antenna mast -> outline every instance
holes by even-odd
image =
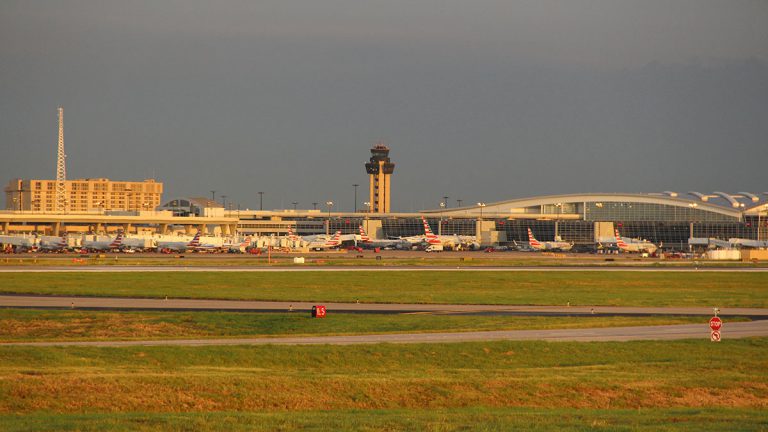
[[[67,210],[66,201],[66,190],[65,186],[66,176],[65,154],[64,147],[63,118],[63,107],[59,106],[58,109],[59,127],[58,136],[57,162],[56,169],[56,181],[55,208],[57,212],[64,212]]]

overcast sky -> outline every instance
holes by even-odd
[[[12,178],[55,178],[57,105],[64,105],[68,178],[105,177],[122,180],[155,177],[166,185],[164,197],[226,195],[244,207],[258,207],[258,191],[264,191],[264,207],[269,209],[334,200],[341,211],[353,208],[353,183],[361,183],[358,204],[368,200],[364,165],[372,145],[384,139],[397,166],[393,178],[393,208],[402,212],[437,207],[443,195],[469,203],[553,193],[591,192],[722,191],[768,192],[768,1],[649,0],[473,1],[458,0],[74,1],[0,1],[0,175],[3,184]]]

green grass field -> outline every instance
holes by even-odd
[[[212,272],[122,273],[8,273],[0,275],[0,292],[98,296],[242,299],[304,301],[378,302],[563,305],[569,302],[573,305],[667,306],[768,307],[768,273],[688,272],[522,272],[399,272],[278,272],[256,273],[241,272],[223,273]]]
[[[0,422],[5,430],[43,429],[112,430],[167,428],[173,430],[306,430],[483,430],[509,430],[515,426],[544,431],[561,426],[571,430],[704,430],[717,426],[723,430],[764,430],[768,421],[768,337],[711,343],[707,340],[579,343],[511,342],[412,345],[175,347],[84,348],[0,347]]]
[[[768,418],[759,410],[724,408],[687,408],[620,410],[515,408],[454,408],[421,410],[350,410],[271,412],[266,413],[246,412],[219,412],[162,414],[152,413],[59,415],[55,414],[0,415],[0,421],[7,432],[48,430],[65,431],[154,431],[158,430],[173,431],[369,431],[511,431],[515,430],[534,431],[682,431],[699,432],[703,430],[730,431],[765,431],[768,427]]]
[[[329,335],[387,333],[408,333],[450,331],[485,331],[494,330],[587,328],[700,323],[704,325],[706,318],[696,317],[558,317],[474,316],[407,314],[347,314],[333,313],[323,320],[313,319],[305,313],[170,312],[121,312],[0,309],[0,342],[61,340],[105,340],[277,336]]]

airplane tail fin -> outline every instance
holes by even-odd
[[[334,236],[325,243],[330,246],[335,246],[340,244],[341,231],[340,230],[335,232]]]
[[[619,229],[615,229],[615,234],[616,244],[619,248],[623,248],[627,246],[626,242],[622,239],[618,230]]]
[[[362,225],[360,225],[359,228],[361,239],[362,242],[371,242],[371,240],[369,236],[367,234]]]
[[[531,229],[529,228],[527,229],[528,233],[529,244],[532,246],[540,246],[541,244],[534,236]]]
[[[293,232],[291,227],[289,225],[287,236],[290,241],[297,241],[298,239],[298,238]]]
[[[200,239],[201,233],[199,229],[193,238],[188,244],[187,246],[192,247],[196,247],[200,246]]]
[[[123,231],[119,231],[116,237],[113,241],[109,246],[111,248],[118,248],[122,245],[123,239]]]

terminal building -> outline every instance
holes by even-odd
[[[528,242],[527,229],[531,229],[539,240],[552,240],[557,236],[578,247],[590,248],[601,242],[612,242],[615,228],[625,237],[645,239],[666,249],[687,250],[691,240],[719,239],[726,240],[734,238],[760,240],[768,240],[768,193],[756,194],[746,192],[732,193],[665,192],[661,193],[599,193],[554,195],[523,198],[448,209],[443,208],[412,213],[342,212],[285,209],[271,210],[227,210],[220,204],[204,198],[176,198],[165,203],[155,211],[116,211],[58,214],[16,211],[0,212],[0,231],[6,234],[28,232],[55,233],[63,229],[76,232],[113,232],[118,229],[166,234],[176,232],[189,234],[198,229],[213,235],[285,236],[290,230],[300,235],[319,234],[340,230],[343,234],[356,234],[361,224],[372,238],[382,238],[423,235],[422,217],[426,218],[435,232],[445,235],[475,235],[483,246],[505,245]]]

